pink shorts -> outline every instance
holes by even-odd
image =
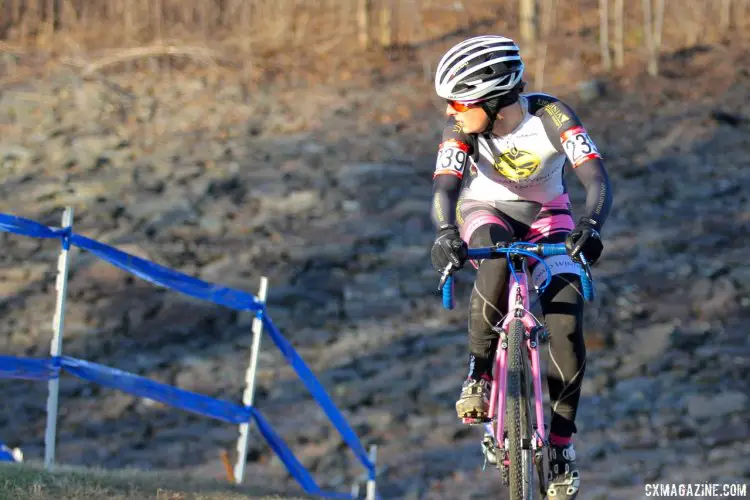
[[[504,211],[502,201],[495,206],[480,201],[464,200],[459,204],[459,229],[461,237],[471,247],[476,247],[489,243],[485,242],[472,245],[471,238],[478,228],[491,224],[499,226],[507,232],[508,238],[535,243],[557,243],[563,241],[565,236],[575,227],[570,207],[570,201],[568,193],[563,193],[554,199],[542,205],[530,202],[519,205],[518,202],[508,202],[509,209]],[[512,212],[515,217],[508,216],[506,212]],[[472,260],[472,265],[477,268],[477,263]],[[520,213],[517,207],[522,207]],[[536,261],[530,260],[530,264]]]

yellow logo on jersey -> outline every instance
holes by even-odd
[[[570,118],[553,102],[545,106],[543,109],[547,111],[552,120],[559,129],[563,123],[567,122]]]
[[[514,180],[519,180],[524,179],[532,175],[538,168],[541,162],[538,156],[530,152],[520,150],[514,147],[510,150],[501,154],[495,158],[494,168],[499,173],[509,179]]]

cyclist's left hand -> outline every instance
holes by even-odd
[[[587,218],[582,218],[574,229],[566,238],[565,244],[568,253],[571,258],[575,259],[579,253],[583,253],[588,263],[592,265],[598,260],[602,252],[603,248],[599,233],[595,228],[593,223]]]

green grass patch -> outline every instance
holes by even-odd
[[[59,466],[51,474],[39,464],[29,463],[20,464],[4,463],[0,465],[0,500],[70,500],[74,499],[141,500],[149,499],[160,500],[242,500],[252,499],[275,500],[301,500],[313,498],[297,492],[284,493],[278,488],[263,484],[262,478],[253,478],[251,484],[238,486],[222,481],[192,477],[188,474],[176,472],[152,472],[136,470],[107,470],[90,468]]]

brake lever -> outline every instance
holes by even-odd
[[[590,266],[587,261],[583,253],[581,252],[578,256],[580,263],[583,267],[586,275],[590,282],[591,280],[592,282],[592,276]]]
[[[452,263],[449,263],[444,270],[441,276],[440,283],[439,281],[438,291],[441,291],[448,277],[450,276],[452,268],[454,267]]]

